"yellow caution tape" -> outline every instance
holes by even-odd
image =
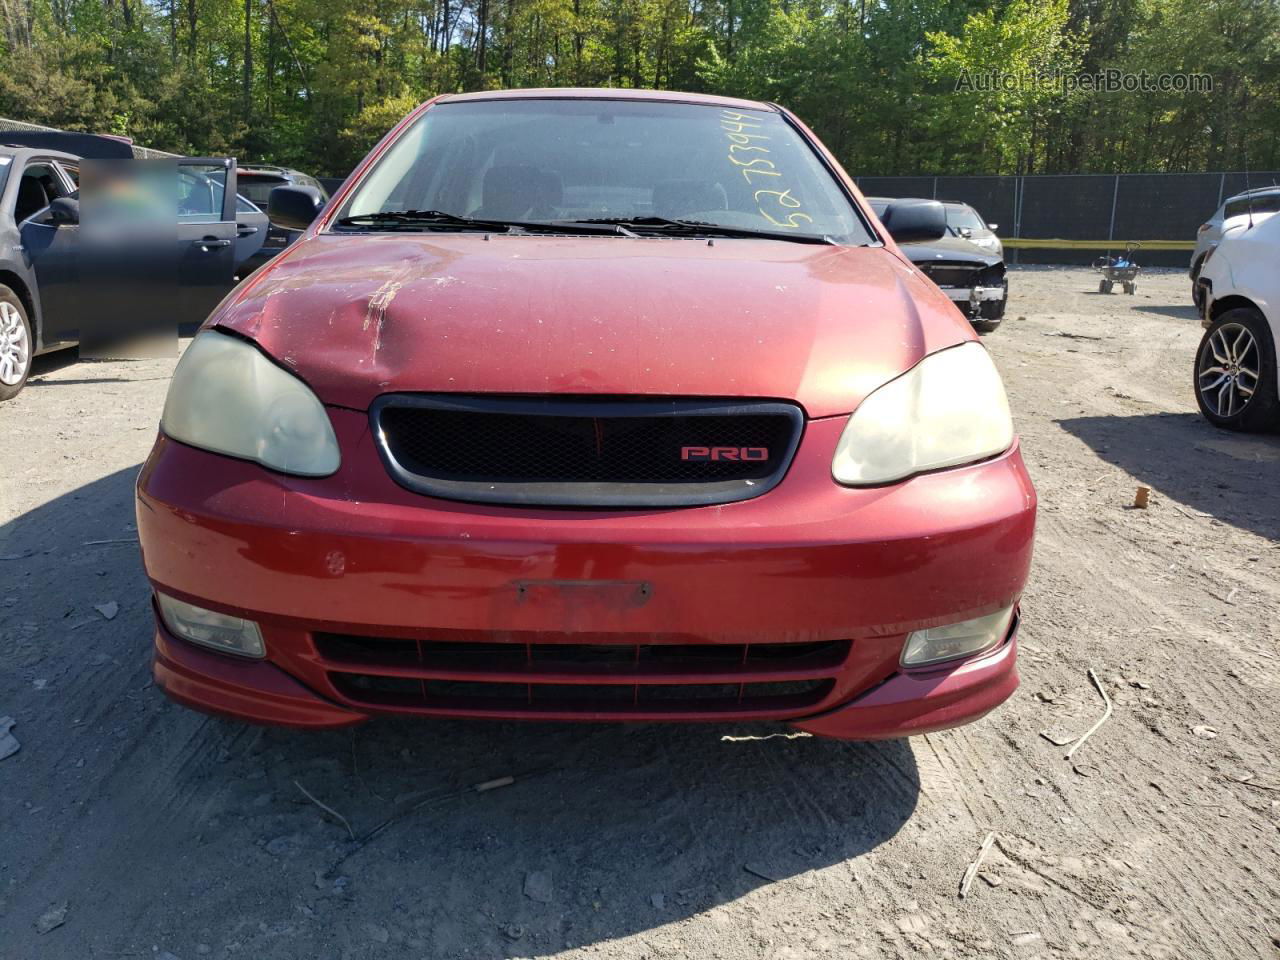
[[[1016,249],[1075,249],[1124,251],[1128,240],[1107,241],[1030,238],[1000,238],[1004,247]],[[1141,250],[1190,251],[1195,248],[1195,241],[1159,240],[1140,240]]]

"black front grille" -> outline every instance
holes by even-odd
[[[974,286],[982,269],[980,265],[938,262],[919,264],[920,268],[938,287],[970,287]]]
[[[726,403],[710,401],[600,401],[593,399],[388,395],[376,402],[371,415],[383,458],[397,482],[419,492],[454,499],[501,503],[615,507],[721,503],[758,496],[779,481],[797,445],[804,417],[795,405],[775,402]]]

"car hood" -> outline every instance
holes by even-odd
[[[926,242],[902,244],[900,248],[914,264],[922,264],[940,260],[986,266],[990,266],[1002,262],[1003,258],[1001,254],[991,252],[962,238],[949,236]]]
[[[327,404],[365,410],[380,393],[425,392],[783,398],[798,401],[813,418],[850,412],[869,392],[936,350],[974,337],[947,298],[889,250],[740,239],[651,238],[391,233],[311,236],[293,247],[215,312],[209,323],[251,339],[306,381]]]

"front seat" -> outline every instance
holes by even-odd
[[[484,175],[482,187],[482,203],[472,216],[482,219],[515,220],[526,219],[535,201],[541,181],[539,170],[529,165],[492,166]]]
[[[44,187],[38,179],[25,175],[19,182],[14,215],[16,222],[21,222],[48,206],[50,201]]]

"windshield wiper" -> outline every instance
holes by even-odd
[[[409,210],[405,211],[383,211],[340,218],[337,223],[343,226],[385,227],[416,226],[471,229],[498,232],[508,232],[512,229],[534,232],[635,235],[620,224],[584,221],[533,221],[475,218],[457,215],[435,210]]]
[[[375,226],[383,224],[391,226],[414,224],[470,227],[493,230],[505,229],[505,225],[498,222],[465,217],[434,210],[408,210],[406,211],[382,211],[348,216],[340,218],[337,223],[344,226]]]
[[[617,218],[595,218],[571,222],[586,224],[608,224],[635,229],[659,231],[666,234],[696,236],[775,239],[794,242],[836,245],[836,241],[827,235],[795,234],[782,231],[766,231],[736,227],[695,220],[677,219],[649,215]]]

